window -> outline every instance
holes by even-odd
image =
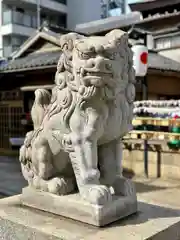
[[[64,4],[65,5],[67,5],[67,0],[50,0],[53,1]]]
[[[123,13],[125,13],[126,3],[125,5],[125,0],[111,0],[109,1],[105,0],[101,0],[101,18],[105,18],[113,16],[119,16]]]
[[[32,16],[31,21],[31,26],[34,28],[38,27],[37,26],[37,17],[36,16]]]
[[[20,8],[12,9],[6,5],[3,5],[2,15],[2,19],[3,25],[9,24],[12,23],[29,27],[36,28],[37,26],[37,19],[36,12],[31,12],[23,10],[25,9]]]
[[[8,36],[4,36],[3,39],[3,56],[5,57],[9,57],[12,53],[13,52],[17,50],[24,42],[24,41],[28,38],[24,36],[12,35]]]
[[[66,28],[67,24],[67,19],[66,14],[57,15],[53,14],[55,15],[48,15],[42,14],[41,17],[41,24],[43,24],[45,22],[50,23],[48,24],[62,27]]]
[[[45,14],[41,14],[41,25],[45,22],[47,21],[47,16]]]
[[[175,47],[180,45],[180,35],[175,35],[177,36],[172,36],[161,38],[155,40],[155,44],[157,49],[163,49]]]
[[[157,49],[170,48],[171,46],[171,40],[167,38],[163,39],[160,39],[156,40],[156,47]]]
[[[12,39],[12,45],[19,45],[20,46],[22,42],[21,37],[13,36]]]
[[[67,27],[67,15],[65,14],[61,15],[58,15],[57,21],[57,25],[58,25],[65,28]]]
[[[25,14],[24,17],[24,25],[30,27],[32,26],[32,24],[31,17],[32,19],[31,15],[27,14]]]
[[[20,8],[15,8],[17,9],[13,11],[13,23],[20,24],[22,25],[24,22],[24,10]]]
[[[12,44],[13,51],[17,50],[22,44],[26,41],[27,37],[21,36],[12,36],[12,40],[11,44]]]
[[[4,25],[7,24],[8,24],[12,22],[12,10],[10,6],[3,4],[2,9],[2,21]]]
[[[179,46],[180,44],[180,35],[176,36],[171,37],[171,41],[172,47],[177,46]]]
[[[8,58],[12,53],[12,47],[10,46],[4,46],[3,49],[3,56]]]
[[[11,36],[3,36],[3,46],[7,46],[11,45]]]

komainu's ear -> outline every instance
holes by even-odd
[[[109,40],[110,42],[114,42],[116,44],[121,44],[119,43],[124,42],[127,41],[128,43],[128,34],[125,32],[119,29],[115,29],[111,31],[105,35]]]
[[[75,33],[67,33],[69,34],[62,35],[60,39],[60,45],[62,50],[65,51],[71,51],[73,50],[75,41],[84,37],[85,36]]]

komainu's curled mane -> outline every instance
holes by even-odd
[[[132,120],[133,107],[133,103],[135,96],[135,90],[134,85],[135,81],[132,58],[132,53],[129,47],[127,34],[119,30],[114,30],[102,37],[87,37],[74,33],[70,33],[61,37],[60,41],[62,52],[57,66],[57,70],[55,76],[55,85],[53,89],[51,99],[49,93],[42,90],[38,90],[42,94],[36,94],[36,97],[32,113],[32,118],[36,120],[32,134],[27,135],[26,142],[30,142],[28,147],[24,144],[21,150],[20,158],[25,177],[31,185],[42,190],[52,192],[56,194],[66,194],[72,191],[77,184],[80,193],[83,198],[92,203],[103,204],[111,199],[111,194],[108,186],[113,186],[115,191],[119,191],[117,181],[122,182],[122,168],[120,163],[121,139],[128,131]],[[31,171],[30,177],[27,177],[27,171]],[[47,101],[41,99],[45,97]]]
[[[101,46],[98,42],[102,39],[98,37],[87,38],[81,35],[75,33],[71,33],[61,37],[60,41],[62,49],[62,53],[57,66],[57,71],[55,75],[55,86],[52,92],[51,104],[48,110],[48,116],[50,117],[58,113],[65,108],[63,121],[65,121],[67,127],[69,119],[77,104],[82,105],[97,95],[105,100],[106,102],[115,100],[117,92],[119,91],[123,92],[128,82],[134,81],[134,75],[132,67],[132,52],[128,45],[128,40],[127,35],[116,30],[106,35],[103,42],[101,41]],[[99,63],[101,65],[101,60],[106,58],[109,62],[101,72],[101,66],[92,68],[94,58],[97,57],[100,52]],[[130,103],[133,99],[129,99]],[[96,51],[96,48],[101,48]],[[116,52],[118,48],[119,52]]]

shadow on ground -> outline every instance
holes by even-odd
[[[177,217],[180,218],[180,210],[156,205],[138,201],[138,212],[128,217],[123,220],[117,221],[107,226],[110,228],[113,227],[129,225],[137,225],[145,223],[150,220],[160,219],[175,218]]]
[[[18,158],[12,157],[0,156],[0,197],[1,195],[1,194],[5,196],[10,196],[18,194],[20,194],[22,190],[22,188],[26,186],[27,184],[21,172],[21,169],[20,164]]]
[[[146,181],[143,182],[143,177],[141,181],[135,181],[136,189],[137,193],[151,192],[156,191],[168,189],[173,188],[175,187],[165,186],[159,186],[158,184],[154,185],[150,184],[152,183],[157,180],[157,179]],[[123,175],[128,178],[133,180],[133,179],[135,176],[134,172],[128,169],[123,169]]]

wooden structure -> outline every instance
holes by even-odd
[[[143,1],[129,4],[132,11],[140,11],[142,14],[144,19],[136,25],[139,29],[146,31],[151,32],[153,37],[152,48],[156,49],[161,55],[168,57],[179,62],[180,62],[180,33],[179,29],[180,25],[179,23],[180,13],[180,0],[159,0],[153,1],[155,0],[150,0],[148,1]]]
[[[57,63],[61,53],[59,45],[59,39],[60,35],[66,32],[64,29],[58,29],[59,32],[53,31],[45,27],[34,33],[21,47],[12,57],[14,58],[5,66],[3,65],[0,69],[0,151],[11,149],[10,138],[15,138],[24,137],[25,133],[27,130],[28,125],[23,125],[21,120],[28,116],[34,99],[34,90],[38,88],[45,88],[50,90],[54,83],[54,76],[56,69]]]
[[[174,179],[180,179],[179,168],[180,167],[179,156],[180,150],[179,145],[180,137],[180,133],[164,132],[159,130],[157,131],[144,131],[146,130],[139,131],[133,130],[128,134],[124,137],[123,141],[124,149],[123,154],[124,162],[124,167],[133,172],[137,175],[144,175],[144,154],[146,150],[148,151],[147,156],[147,163],[148,173],[149,177],[160,177]],[[146,126],[150,125],[156,127],[180,127],[180,119],[170,119],[150,118],[146,117],[144,118],[138,117],[132,121],[134,126]],[[145,139],[147,143],[147,149],[144,148],[144,143]],[[174,141],[173,146],[171,141]]]
[[[149,0],[147,1],[143,1],[129,4],[130,7],[132,11],[140,11],[143,16],[143,20],[138,23],[137,26],[138,27],[145,30],[153,33],[154,35],[162,33],[174,31],[178,24],[179,24],[180,8],[180,0],[170,0],[172,1],[166,0]]]
[[[180,127],[180,120],[178,119],[175,120],[171,118],[163,119],[159,118],[143,117],[138,117],[134,119],[132,125],[133,123],[133,126],[143,125],[147,125],[162,126],[175,126]]]
[[[175,133],[159,131],[155,131],[139,130],[133,130],[127,134],[126,137],[124,137],[125,140],[130,139],[140,139],[157,140],[164,140],[168,141],[175,140],[180,140],[180,135],[179,133]],[[176,119],[168,119],[152,118],[144,117],[146,118],[141,117],[143,118],[138,117],[140,118],[135,118],[132,123],[134,127],[139,126],[148,126],[146,125],[157,126],[176,127],[180,127],[180,120]]]

